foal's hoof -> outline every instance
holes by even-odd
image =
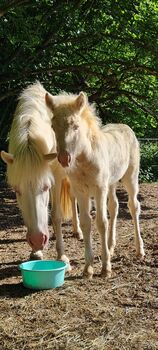
[[[104,268],[102,268],[101,273],[102,278],[103,277],[110,278],[112,273],[111,274],[111,270],[108,270]]]
[[[63,255],[59,258],[57,259],[60,260],[66,263],[67,265],[66,270],[64,271],[69,272],[73,269],[71,267],[70,262],[66,255]]]
[[[88,268],[86,265],[83,271],[83,277],[88,278],[86,279],[92,280],[93,276],[93,267],[92,266],[88,266]]]
[[[79,231],[77,232],[73,232],[73,237],[77,238],[79,241],[83,241],[83,235],[81,230],[81,232]]]
[[[144,258],[145,254],[144,250],[142,250],[137,252],[136,253],[136,257],[142,261]]]
[[[77,232],[77,236],[78,240],[83,241],[83,234],[81,230]]]

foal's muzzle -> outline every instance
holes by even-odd
[[[62,151],[64,152],[59,152],[58,155],[58,160],[60,164],[64,167],[69,167],[70,165],[71,160],[71,156],[70,153],[66,152],[68,151]]]

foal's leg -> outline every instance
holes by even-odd
[[[128,193],[128,198],[129,196],[128,202],[128,206],[134,223],[135,231],[135,241],[136,251],[136,255],[142,258],[143,258],[145,254],[144,252],[143,241],[140,232],[139,220],[140,210],[140,204],[137,198],[138,192],[138,175],[136,174],[130,174],[130,177],[128,173],[128,176],[125,176],[122,181]]]
[[[83,273],[85,277],[86,275],[90,280],[93,276],[93,252],[92,247],[91,228],[91,219],[89,211],[90,213],[89,197],[87,196],[79,196],[77,197],[78,201],[80,214],[80,223],[83,234],[84,243],[85,249],[85,265]]]
[[[83,235],[82,231],[80,227],[80,223],[78,215],[77,202],[76,198],[71,194],[72,211],[72,221],[73,231],[75,235],[76,235],[79,240],[83,240]]]
[[[108,246],[108,227],[107,208],[107,190],[100,189],[97,191],[96,198],[96,206],[97,210],[96,215],[96,221],[98,229],[99,232],[101,237],[102,253],[102,270],[101,274],[104,276],[110,277],[111,275],[111,271],[110,252]]]
[[[52,223],[56,239],[56,243],[57,257],[58,260],[62,260],[68,263],[69,263],[69,259],[67,257],[64,253],[64,243],[62,234],[62,230],[61,226],[62,222],[62,216],[60,204],[61,183],[61,182],[62,181],[58,182],[56,180],[54,188],[51,189],[51,196],[52,210],[51,208]],[[69,264],[69,266],[69,271],[71,268]]]
[[[116,224],[118,212],[118,200],[116,194],[116,185],[112,185],[114,186],[110,186],[108,196],[108,210],[110,218],[109,223],[108,242],[108,246],[110,251],[111,257],[113,254],[116,243]]]

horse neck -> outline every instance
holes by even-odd
[[[98,148],[98,144],[102,135],[98,120],[95,117],[91,112],[86,110],[81,119],[80,138],[80,146],[82,150],[83,153],[87,153],[88,157],[91,153],[93,153],[96,147]]]

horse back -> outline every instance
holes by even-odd
[[[107,124],[103,129],[104,140],[105,142],[105,146],[107,150],[109,163],[109,177],[111,178],[110,182],[114,182],[120,180],[129,169],[133,169],[130,171],[138,173],[139,169],[140,158],[139,143],[132,129],[128,125],[122,124]]]
[[[132,155],[132,153],[135,151],[139,156],[139,143],[134,132],[128,125],[124,124],[107,124],[107,125],[102,128],[104,136],[109,142],[109,144],[113,143],[112,144],[115,149],[115,143],[116,145],[116,149],[118,146],[122,146],[125,149]]]

